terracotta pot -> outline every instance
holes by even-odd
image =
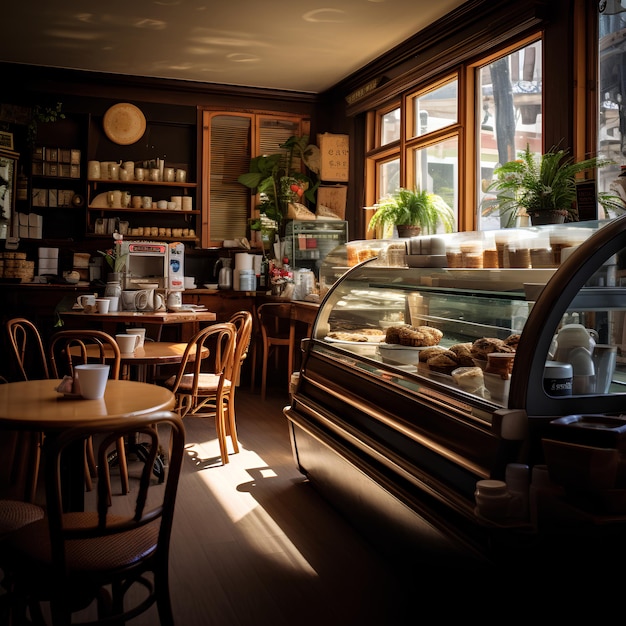
[[[549,224],[560,224],[564,223],[568,212],[557,210],[548,210],[545,211],[530,213],[531,222],[533,226]]]
[[[417,226],[409,225],[397,225],[398,236],[401,238],[408,238],[420,235],[421,231],[421,227]]]

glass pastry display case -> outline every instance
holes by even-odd
[[[575,526],[583,538],[593,537],[600,526],[605,536],[623,531],[626,520],[626,473],[621,451],[626,441],[626,365],[624,316],[626,312],[626,216],[610,220],[482,233],[456,233],[437,237],[437,254],[407,255],[403,266],[382,262],[378,255],[351,264],[349,244],[330,253],[320,275],[332,277],[310,337],[303,342],[303,363],[290,406],[286,408],[295,458],[302,473],[377,539],[391,537],[402,554],[410,545],[431,556],[493,562],[521,546],[537,546],[564,526]],[[484,480],[504,483],[508,505],[496,515],[477,505],[477,483]],[[381,251],[381,242],[358,243]]]

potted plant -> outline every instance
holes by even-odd
[[[502,226],[507,227],[515,226],[517,217],[521,215],[528,215],[533,224],[560,223],[567,221],[578,221],[578,214],[576,202],[576,178],[579,173],[613,163],[608,159],[595,157],[576,162],[567,156],[568,151],[554,147],[542,155],[532,153],[528,145],[517,160],[507,162],[494,168],[494,180],[483,188],[486,193],[494,192],[496,196],[486,196],[481,203],[482,215],[486,216],[497,212],[500,216]],[[600,196],[601,203],[604,196]]]
[[[280,230],[290,202],[306,202],[315,203],[315,194],[320,182],[314,182],[311,177],[296,168],[301,160],[312,173],[319,174],[319,167],[316,163],[316,155],[320,155],[317,146],[308,144],[309,138],[306,134],[300,137],[293,136],[279,146],[285,151],[251,158],[249,172],[240,175],[236,180],[260,195],[260,201],[257,207],[261,215],[276,223],[276,228]]]
[[[452,232],[455,226],[455,217],[452,208],[438,195],[424,190],[416,189],[412,190],[401,188],[391,196],[383,199],[375,206],[376,211],[370,220],[368,228],[373,230],[380,226],[385,232],[395,226],[400,237],[413,236],[422,233],[434,233],[441,226],[445,232]]]

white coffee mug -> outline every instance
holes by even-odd
[[[146,328],[130,328],[126,330],[126,334],[130,335],[134,335],[138,337],[139,341],[136,348],[143,348],[145,341],[146,332]]]
[[[154,290],[138,290],[135,294],[134,304],[136,310],[140,311],[153,310],[153,304]]]
[[[106,296],[103,298],[109,300],[109,312],[118,312],[119,310],[119,297],[117,296]]]
[[[108,299],[104,298],[99,298],[95,300],[95,301],[97,312],[101,314],[106,314],[109,312],[110,302]]]
[[[84,294],[77,297],[77,304],[82,307],[89,306],[95,306],[96,300],[96,296],[93,294]]]
[[[132,290],[126,290],[122,292],[121,301],[123,311],[124,310],[128,310],[132,311],[136,310],[135,300],[136,296],[136,291]]]
[[[130,354],[134,352],[139,346],[140,337],[135,334],[116,334],[115,337],[116,341],[118,344],[121,353],[126,354]]]
[[[74,390],[78,392],[84,399],[98,399],[103,398],[109,374],[110,366],[105,364],[82,364],[75,367],[75,377]]]

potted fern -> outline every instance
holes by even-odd
[[[560,223],[567,221],[578,221],[578,214],[576,202],[576,177],[580,173],[612,163],[609,159],[595,157],[576,162],[569,157],[566,150],[554,148],[542,155],[533,154],[528,146],[519,154],[519,158],[496,167],[494,171],[494,180],[483,189],[487,194],[494,193],[485,197],[481,204],[483,217],[495,213],[500,215],[502,225],[506,227],[514,226],[519,215],[528,215],[533,224]]]
[[[396,226],[399,237],[409,237],[421,234],[435,233],[440,226],[446,232],[453,232],[455,225],[455,217],[452,208],[438,195],[424,190],[416,189],[412,190],[401,188],[391,196],[383,199],[375,206],[376,210],[370,220],[368,228],[372,230],[379,228],[386,234]]]

